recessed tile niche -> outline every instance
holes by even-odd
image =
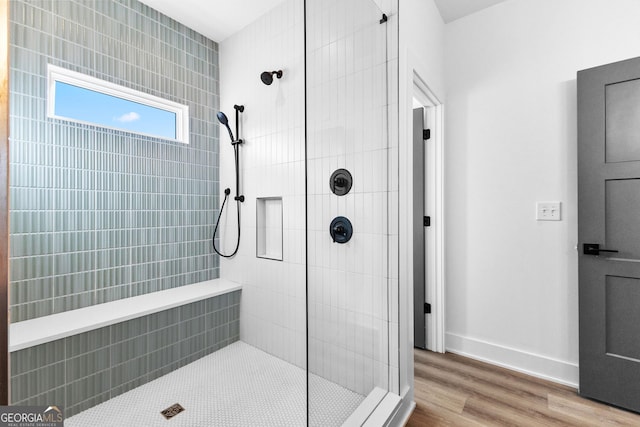
[[[263,258],[282,261],[283,247],[283,218],[282,197],[269,197],[267,198],[257,198],[256,202],[257,222],[256,228],[257,232],[257,250],[256,257]]]

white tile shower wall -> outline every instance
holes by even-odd
[[[347,2],[332,0],[307,1],[308,126],[309,306],[309,367],[312,372],[359,393],[367,394],[376,386],[395,391],[390,381],[389,363],[397,365],[397,345],[390,352],[389,339],[397,341],[397,334],[389,328],[398,316],[390,319],[389,302],[393,301],[393,273],[397,275],[393,253],[397,253],[397,232],[389,225],[390,177],[393,141],[393,121],[388,110],[392,96],[388,82],[393,76],[387,45],[392,29],[388,24],[379,24],[382,12],[372,0],[355,0]],[[343,245],[333,243],[327,230],[331,219],[339,215],[348,217],[354,225],[354,235],[351,241]],[[327,183],[333,170],[343,167],[350,170],[354,178],[353,188],[347,196],[339,197],[332,194]]]
[[[304,30],[303,0],[287,0],[242,30],[220,43],[221,85],[221,108],[229,116],[231,128],[235,130],[234,104],[244,104],[245,110],[241,117],[240,135],[245,143],[240,147],[241,190],[247,199],[241,208],[242,237],[238,254],[234,258],[221,260],[221,277],[241,283],[243,287],[241,310],[241,340],[300,367],[306,368],[305,273],[304,60]],[[283,261],[256,258],[256,197],[282,197],[283,235]],[[221,222],[220,245],[226,253],[233,251],[237,234],[234,167],[233,151],[223,131],[220,152],[220,195],[226,187],[232,188],[232,196]],[[284,74],[280,80],[274,78],[273,85],[265,86],[260,79],[261,72],[281,69]]]

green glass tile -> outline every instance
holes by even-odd
[[[133,359],[121,364],[112,367],[111,372],[111,383],[113,389],[134,380],[145,377],[147,373],[147,357],[138,357],[140,358]]]
[[[137,338],[148,333],[148,324],[149,316],[144,316],[139,318],[116,324],[111,326],[111,335],[112,343],[116,344],[133,338]]]
[[[31,371],[20,375],[12,376],[11,381],[11,386],[12,400],[19,401],[48,392],[65,384],[65,365],[63,361],[55,364]]]
[[[97,304],[101,304],[130,297],[130,285],[123,285],[121,286],[114,286],[97,290],[95,293],[95,300]],[[96,275],[98,278],[96,282],[97,286],[101,286],[102,278],[105,273],[112,273],[122,271],[119,269],[114,269],[110,270],[98,271]],[[127,281],[125,280],[113,279],[113,283],[122,283]],[[111,274],[111,276],[119,277],[121,275]]]
[[[109,400],[111,396],[109,391],[101,394],[93,396],[79,403],[72,406],[67,405],[64,411],[65,417],[70,417],[99,404]]]
[[[147,374],[143,376],[128,382],[122,385],[112,388],[110,392],[110,398],[112,398],[127,392],[144,384],[152,380]]]
[[[65,389],[64,384],[63,386],[53,389],[47,391],[41,394],[29,397],[21,401],[12,401],[11,404],[13,405],[28,406],[53,406],[53,405],[61,407],[64,409],[66,407],[65,400]]]
[[[99,350],[109,346],[110,344],[110,336],[111,332],[109,327],[106,327],[95,330],[71,336],[72,337],[65,338],[65,344],[67,357],[72,357]]]
[[[11,158],[12,186],[11,239],[12,321],[21,320],[184,285],[218,276],[218,261],[202,241],[213,225],[211,206],[217,204],[218,158],[208,154],[218,152],[218,126],[210,122],[219,104],[217,44],[139,2],[15,1],[11,7],[11,103],[12,147]],[[180,102],[190,99],[194,138],[192,144],[185,146],[157,139],[46,118],[46,67],[48,62]],[[165,70],[158,79],[155,70]],[[192,82],[189,92],[184,82]]]
[[[66,361],[66,382],[70,383],[77,380],[91,375],[95,373],[109,368],[112,363],[110,359],[110,348],[106,347],[90,353],[86,353],[77,357],[68,358]]]
[[[65,355],[65,341],[62,339],[13,352],[10,357],[11,367],[10,372],[12,377],[64,361]]]
[[[66,405],[70,408],[80,403],[97,396],[107,393],[110,389],[110,371],[106,370],[84,378],[66,385]]]
[[[149,351],[154,351],[158,349],[169,347],[180,341],[181,333],[181,327],[180,323],[175,325],[171,326],[152,332],[148,336],[148,343]]]
[[[205,322],[205,316],[201,316],[180,323],[180,335],[181,339],[187,339],[195,334],[199,334],[204,332],[206,323]]]
[[[114,365],[122,363],[132,359],[146,355],[148,350],[147,343],[147,336],[143,336],[114,344],[111,349],[112,364]]]

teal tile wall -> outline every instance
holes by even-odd
[[[11,403],[15,405],[64,405],[66,416],[70,416],[157,378],[239,340],[239,318],[240,290],[230,293],[135,319],[11,353]]]
[[[188,284],[218,277],[218,260],[209,243],[218,209],[218,127],[213,119],[219,106],[218,44],[135,0],[14,0],[10,2],[10,99],[11,155],[10,159],[11,233],[11,321],[19,321]],[[190,106],[190,145],[113,130],[46,118],[46,68],[49,63],[83,73]]]

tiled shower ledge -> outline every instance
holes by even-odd
[[[220,278],[194,284],[96,305],[10,324],[9,351],[12,352],[107,326],[213,297],[241,289],[241,285],[228,280]]]

